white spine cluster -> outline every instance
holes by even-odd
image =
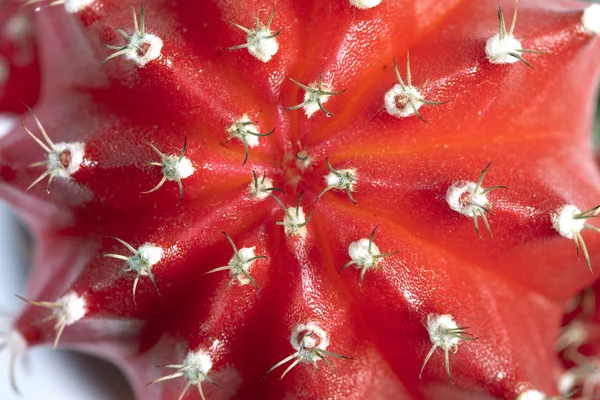
[[[80,169],[85,153],[85,145],[80,142],[69,143],[61,142],[55,144],[53,149],[48,155],[48,170],[51,171],[51,175],[55,177],[69,178]],[[70,160],[65,167],[65,160]]]
[[[331,117],[334,115],[325,109],[323,105],[330,97],[342,94],[346,89],[336,92],[332,91],[329,85],[323,83],[323,77],[320,73],[318,82],[314,82],[306,85],[289,77],[290,80],[296,85],[305,91],[303,102],[294,106],[288,107],[283,107],[287,110],[296,110],[302,108],[309,119],[316,111],[321,110],[327,117]]]
[[[284,231],[286,235],[291,236],[297,236],[304,237],[306,234],[306,215],[301,207],[288,207],[284,216],[283,222],[281,223],[284,227]]]
[[[351,192],[356,181],[356,169],[342,169],[334,172],[332,171],[324,177],[327,186],[333,189],[345,190],[348,188]]]
[[[490,213],[491,204],[487,198],[487,194],[492,191],[499,189],[507,189],[506,186],[497,185],[489,187],[485,190],[482,186],[482,183],[488,170],[491,165],[490,161],[482,171],[477,182],[461,181],[453,182],[449,187],[446,193],[446,200],[451,210],[455,211],[462,215],[472,218],[477,233],[480,234],[478,222],[478,218],[481,217],[490,235],[493,236],[491,230],[486,214]]]
[[[237,279],[241,286],[250,283],[250,280],[245,276],[249,274],[249,271],[252,265],[256,260],[255,250],[255,246],[249,248],[241,248],[229,261],[228,265],[230,272],[230,276]]]
[[[381,259],[374,257],[380,255],[379,249],[375,243],[370,241],[368,238],[363,238],[359,240],[351,243],[348,248],[348,253],[353,263],[354,268],[359,269],[367,269],[372,267],[376,267]]]
[[[521,42],[513,34],[516,23],[518,11],[518,0],[515,0],[515,6],[511,24],[508,30],[506,26],[502,10],[498,3],[498,12],[499,32],[491,38],[487,40],[485,50],[487,59],[493,64],[511,64],[520,61],[531,67],[527,61],[522,56],[523,53],[543,53],[536,50],[523,49]]]
[[[584,29],[588,34],[600,34],[600,4],[590,4],[584,11],[582,15],[581,22]]]
[[[229,140],[234,137],[251,148],[258,146],[259,142],[259,137],[256,135],[260,134],[257,124],[250,119],[247,114],[245,114],[234,122],[226,131],[229,135],[228,141]]]
[[[432,101],[425,99],[421,94],[427,83],[426,81],[420,88],[413,87],[409,53],[407,53],[406,68],[406,83],[400,73],[395,59],[394,62],[394,70],[398,83],[385,93],[384,98],[384,105],[387,113],[397,118],[402,118],[415,115],[424,122],[425,120],[419,111],[423,104],[436,105],[442,104],[442,102]]]
[[[386,111],[391,115],[397,118],[404,118],[413,115],[423,106],[422,97],[420,91],[411,85],[409,86],[404,86],[400,84],[395,84],[384,96],[384,103]]]
[[[382,0],[350,0],[351,5],[360,9],[367,9],[372,8],[380,4]]]
[[[164,252],[162,248],[149,243],[145,243],[137,249],[137,253],[129,257],[127,260],[128,267],[142,276],[147,276],[151,273],[152,267],[162,259]]]
[[[326,163],[330,172],[324,177],[326,184],[327,184],[326,188],[321,191],[317,198],[318,201],[326,192],[332,189],[341,190],[345,190],[347,195],[353,203],[357,204],[352,195],[353,188],[357,181],[356,170],[351,168],[349,169],[343,169],[337,170],[332,167],[327,158]]]
[[[450,348],[457,349],[457,345],[460,343],[460,339],[457,335],[450,333],[455,331],[459,328],[452,316],[448,314],[440,315],[429,314],[427,320],[427,330],[432,344],[445,350]]]
[[[391,256],[399,252],[398,251],[390,252],[383,254],[380,253],[379,249],[373,240],[377,227],[374,228],[369,239],[363,238],[350,244],[348,248],[348,253],[351,259],[350,261],[343,266],[340,272],[350,266],[354,265],[355,269],[361,269],[359,281],[362,284],[366,271],[371,268],[378,268],[379,261],[383,258]]]
[[[159,262],[163,258],[164,250],[160,247],[149,243],[145,243],[137,249],[134,248],[126,242],[118,238],[112,237],[128,249],[133,255],[129,257],[119,254],[106,253],[102,256],[114,258],[125,261],[128,267],[122,270],[128,272],[132,271],[136,273],[133,285],[133,299],[135,303],[135,299],[138,282],[141,276],[148,276],[158,292],[160,293],[152,272],[153,266]]]
[[[600,213],[600,205],[582,212],[575,206],[571,204],[566,204],[551,215],[551,218],[554,229],[563,237],[574,240],[578,256],[581,249],[591,273],[592,271],[590,257],[584,240],[581,231],[586,228],[600,233],[600,229],[586,222],[587,219],[595,217]]]
[[[208,372],[212,369],[213,363],[211,357],[205,350],[200,349],[195,351],[189,351],[182,364],[174,364],[166,365],[165,368],[175,369],[176,371],[170,374],[154,380],[151,384],[165,381],[182,377],[186,379],[187,381],[184,388],[179,397],[179,400],[182,400],[185,396],[187,392],[192,385],[197,386],[198,391],[201,399],[205,400],[205,396],[203,392],[202,383],[207,381],[216,386],[218,385],[208,376]]]
[[[518,62],[520,60],[512,54],[518,54],[523,48],[520,41],[511,34],[503,37],[498,33],[489,39],[486,43],[485,51],[488,60],[493,64],[510,64]]]
[[[163,44],[163,42],[161,38],[153,34],[146,33],[139,36],[134,34],[130,37],[130,41],[128,45],[128,49],[124,54],[126,59],[134,62],[138,67],[142,68],[148,63],[160,57]]]
[[[263,179],[257,179],[255,183],[254,179],[249,185],[249,189],[251,196],[259,200],[262,200],[269,196],[269,192],[267,189],[273,188],[273,183],[272,179],[266,177]]]
[[[47,188],[48,193],[50,190],[50,186],[54,178],[58,177],[68,179],[70,179],[73,174],[79,170],[83,161],[85,153],[85,145],[80,142],[67,143],[63,142],[57,143],[53,143],[38,118],[32,114],[34,120],[44,140],[39,139],[24,124],[23,127],[27,133],[47,154],[47,160],[31,164],[30,167],[46,166],[46,171],[39,176],[28,188],[28,190],[44,179],[45,177],[49,177]]]
[[[235,121],[233,123],[226,131],[229,135],[225,143],[228,143],[231,139],[235,138],[241,142],[244,146],[245,154],[243,165],[247,162],[250,148],[258,146],[259,142],[259,137],[265,137],[271,135],[274,131],[274,129],[269,132],[260,134],[258,122],[252,120],[245,114]]]
[[[164,158],[163,173],[167,180],[178,181],[189,177],[195,172],[195,168],[192,163],[191,160],[184,156],[180,158],[180,156],[176,155],[171,155]]]
[[[574,205],[569,204],[562,207],[551,216],[554,229],[562,236],[569,239],[574,239],[577,233],[580,233],[585,227],[585,218],[577,218],[577,216],[581,214],[581,211]]]
[[[274,32],[270,29],[275,15],[275,10],[274,8],[266,24],[261,24],[257,16],[256,21],[256,25],[254,29],[250,29],[231,21],[227,21],[235,27],[245,32],[247,36],[247,42],[243,44],[230,47],[227,50],[232,50],[247,49],[250,54],[259,60],[265,63],[271,60],[274,55],[278,52],[279,46],[276,38],[280,32]]]
[[[73,292],[71,292],[58,299],[56,303],[60,306],[53,310],[55,316],[58,321],[64,321],[64,326],[70,326],[84,317],[88,311],[85,299]]]
[[[332,90],[329,86],[323,85],[319,88],[319,82],[313,82],[307,86],[313,89],[305,89],[305,92],[303,102],[303,109],[307,118],[312,117],[315,112],[319,111],[322,105],[327,102],[332,95]]]
[[[222,231],[220,232],[225,235],[231,246],[234,252],[234,254],[226,266],[218,267],[207,272],[204,274],[210,274],[222,271],[229,270],[230,275],[232,278],[231,282],[237,279],[241,285],[252,283],[258,291],[259,289],[258,285],[249,273],[249,270],[253,263],[258,259],[268,259],[268,257],[262,255],[258,256],[254,255],[255,247],[238,249],[230,236],[226,232]]]
[[[305,324],[298,324],[292,331],[290,341],[291,345],[298,353],[298,360],[303,363],[314,363],[320,359],[317,353],[317,350],[326,350],[329,345],[329,339],[326,332],[316,323],[311,321]]]
[[[184,376],[192,385],[196,385],[204,381],[208,373],[212,368],[213,364],[211,358],[207,352],[201,349],[194,351],[189,351],[182,364],[182,368]]]
[[[304,171],[312,165],[313,159],[306,150],[301,150],[297,153],[296,158],[296,166],[300,171]]]
[[[149,144],[156,154],[161,158],[161,162],[150,162],[150,165],[161,167],[163,175],[163,177],[157,185],[151,190],[143,192],[142,193],[146,194],[154,192],[161,188],[166,181],[176,181],[179,187],[180,193],[180,202],[183,198],[184,192],[181,180],[189,177],[196,171],[191,160],[184,156],[187,146],[187,139],[186,139],[182,150],[179,155],[165,155],[153,145],[149,143]]]
[[[481,208],[487,208],[490,204],[486,194],[484,193],[485,189],[473,182],[460,181],[452,183],[448,189],[446,195],[446,199],[447,203],[452,210],[468,217],[473,217],[477,216],[478,212]]]
[[[276,37],[274,36],[274,32],[269,29],[264,27],[261,27],[247,35],[247,49],[250,54],[259,60],[265,63],[271,60],[274,55],[278,52],[279,46]]]
[[[54,302],[28,300],[22,297],[17,296],[22,300],[33,306],[45,308],[51,311],[52,313],[50,317],[44,319],[43,321],[55,320],[54,328],[56,332],[54,343],[54,348],[56,348],[64,330],[68,326],[72,325],[83,318],[87,313],[88,309],[86,300],[81,296],[74,292],[70,292],[65,295]]]
[[[317,361],[322,360],[333,368],[333,366],[326,356],[344,359],[348,359],[349,357],[330,352],[326,350],[329,345],[329,339],[326,332],[315,322],[310,321],[304,324],[299,324],[295,326],[291,333],[290,343],[295,352],[270,368],[265,375],[277,368],[291,361],[293,361],[284,371],[280,379],[283,379],[287,373],[300,363],[307,364],[311,363],[318,372]]]
[[[141,11],[140,24],[138,25],[137,15],[134,6],[132,5],[134,32],[130,35],[118,28],[117,32],[129,42],[123,46],[117,46],[104,44],[104,46],[116,52],[106,58],[103,62],[106,62],[116,57],[123,56],[128,60],[133,61],[138,67],[142,68],[148,63],[160,57],[163,44],[162,39],[156,35],[147,33],[145,27],[145,14],[143,4],[141,4]]]
[[[444,353],[444,363],[447,376],[451,381],[451,371],[449,358],[450,350],[454,355],[458,350],[458,345],[461,340],[476,340],[467,333],[465,328],[458,326],[451,315],[447,314],[441,315],[429,314],[427,318],[427,322],[426,326],[432,346],[426,356],[419,375],[421,377],[424,369],[429,360],[437,348],[441,348]]]

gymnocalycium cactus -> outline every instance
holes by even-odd
[[[23,309],[1,340],[11,352],[38,345],[66,346],[107,357],[122,367],[140,399],[518,399],[598,398],[599,328],[594,267],[600,260],[600,236],[594,221],[600,202],[600,175],[592,148],[591,132],[600,63],[600,5],[558,0],[447,0],[202,0],[145,0],[142,5],[112,0],[6,1],[0,2],[4,30],[0,36],[0,108],[22,112],[12,131],[0,141],[0,192],[33,230],[38,250]]]

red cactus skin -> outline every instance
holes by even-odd
[[[585,3],[542,0],[522,1],[514,30],[510,28],[515,2],[486,0],[418,1],[280,0],[144,1],[145,31],[139,26],[140,47],[106,60],[125,47],[134,31],[131,6],[123,1],[93,0],[73,13],[77,1],[53,7],[41,1],[19,11],[34,18],[42,84],[40,101],[0,143],[0,193],[33,229],[38,248],[23,308],[10,331],[30,347],[54,343],[109,358],[123,369],[139,399],[176,399],[190,386],[182,397],[216,399],[544,399],[569,397],[580,384],[557,386],[574,361],[565,351],[585,344],[584,358],[592,361],[599,347],[589,340],[556,348],[566,304],[596,280],[586,265],[586,253],[592,268],[600,262],[600,238],[591,225],[600,199],[600,176],[591,146],[591,132],[600,60],[597,9]],[[17,99],[33,106],[38,77],[36,63],[22,80],[16,72],[7,83],[34,95]],[[485,52],[499,28],[497,5],[505,14],[509,55]],[[53,158],[26,133],[43,139],[36,118],[55,145],[56,164],[29,165]],[[257,18],[264,33],[254,50],[230,48],[246,43],[245,26],[253,34]],[[563,324],[585,317],[591,332],[598,329],[595,308],[585,314],[579,306]],[[474,182],[468,192],[454,196],[459,212],[452,209],[452,188],[460,190],[461,182]],[[11,110],[18,97],[7,91],[0,96],[2,109]],[[323,91],[305,100],[303,84],[315,88],[321,78]],[[160,151],[178,168],[162,175]],[[396,84],[399,91],[387,105],[383,98]],[[232,242],[237,247],[239,268],[234,271]],[[514,37],[534,53],[519,52]],[[236,122],[251,121],[235,131],[227,131]],[[406,112],[406,116],[390,115],[389,108]],[[575,205],[580,211],[563,211],[565,205]],[[187,352],[203,352],[194,362]],[[410,49],[410,73],[404,65]],[[50,174],[28,189],[45,171]],[[432,345],[438,348],[424,364]],[[579,261],[573,241],[580,244]]]
[[[40,86],[40,71],[35,44],[34,29],[30,16],[25,13],[18,13],[18,4],[2,0],[0,4],[0,110],[4,112],[21,112],[26,110],[25,104],[33,104],[38,101]]]

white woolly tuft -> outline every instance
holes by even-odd
[[[195,169],[192,163],[187,157],[183,157],[176,165],[176,169],[178,176],[182,179],[188,178],[189,177],[194,173]]]
[[[579,219],[573,218],[582,212],[575,206],[570,204],[564,206],[552,215],[552,220],[553,226],[558,233],[562,236],[569,239],[574,239],[575,233],[578,233],[582,231],[585,225],[585,219],[581,218]]]
[[[447,333],[447,330],[457,329],[458,326],[451,315],[447,314],[441,315],[429,314],[427,318],[427,330],[429,334],[431,343],[444,349],[446,349],[455,346],[460,342],[460,338],[456,335]]]
[[[367,9],[372,8],[380,4],[382,0],[350,0],[351,5],[361,9]]]
[[[237,278],[240,285],[244,285],[250,283],[250,281],[242,272],[242,270],[248,273],[253,263],[257,260],[247,261],[250,259],[255,257],[255,246],[249,248],[243,248],[238,251],[237,255],[234,255],[230,260],[228,264],[230,268],[230,275]]]
[[[518,53],[519,50],[522,50],[522,45],[514,36],[510,35],[511,36],[506,35],[503,39],[500,39],[500,34],[498,33],[486,42],[485,52],[488,59],[492,64],[509,64],[518,62],[520,60],[508,53]]]
[[[270,30],[260,29],[249,34],[247,38],[248,52],[259,60],[265,63],[271,60],[272,57],[278,52],[279,46],[276,37],[269,37],[274,34]]]
[[[547,396],[543,393],[535,390],[527,390],[519,395],[516,400],[546,400]]]
[[[164,252],[162,248],[154,245],[150,243],[146,243],[138,248],[139,255],[142,260],[146,262],[151,266],[159,262],[163,256]]]
[[[310,167],[313,161],[312,156],[311,158],[306,150],[301,150],[301,151],[297,153],[296,162],[296,166],[302,171],[306,170],[309,166]]]
[[[164,160],[163,169],[163,173],[168,180],[177,180],[184,179],[189,177],[195,172],[195,168],[190,160],[186,157],[181,158],[180,160],[178,155],[167,156]]]
[[[475,194],[476,183],[472,182],[466,182],[463,181],[459,182],[454,182],[448,189],[446,195],[446,200],[450,208],[451,209],[465,216],[472,217],[476,215],[477,205],[481,207],[486,207],[489,203],[487,196],[483,193],[484,189],[480,186]]]
[[[80,169],[85,153],[85,144],[80,142],[69,143],[61,142],[54,145],[53,151],[48,154],[48,170],[52,171],[52,175],[65,178],[69,178]],[[70,152],[70,161],[67,167],[63,166],[60,159],[60,155],[65,152]]]
[[[316,352],[317,349],[322,350],[326,350],[329,344],[329,339],[326,332],[315,322],[311,321],[305,324],[298,324],[292,331],[290,341],[293,348],[298,351],[298,359],[304,363],[315,362],[320,359]],[[307,333],[313,333],[309,336],[303,336]]]
[[[64,3],[65,10],[70,13],[76,13],[82,10],[94,2],[94,0],[65,0]]]
[[[344,169],[335,171],[338,173],[331,172],[324,177],[326,183],[328,187],[335,189],[341,189],[345,190],[349,185],[351,192],[356,181],[356,169]]]
[[[590,34],[600,34],[600,4],[592,4],[585,9],[583,14],[581,20],[582,25],[585,31]]]
[[[73,324],[83,318],[88,311],[85,299],[72,291],[59,299],[56,303],[60,305],[60,308],[54,309],[54,313],[56,316],[58,321],[64,321],[64,325],[68,326]]]
[[[264,199],[269,196],[268,192],[264,189],[273,188],[273,182],[270,178],[265,178],[263,182],[262,177],[258,178],[258,183],[256,186],[254,180],[250,183],[249,190],[252,196],[253,197],[260,200]]]
[[[156,59],[161,56],[161,51],[163,46],[163,42],[161,38],[152,34],[145,34],[141,37],[134,33],[131,37],[130,42],[128,46],[129,50],[125,54],[126,59],[133,61],[140,68],[144,67],[147,63]],[[150,45],[143,55],[140,55],[140,50],[143,45]]]
[[[239,258],[242,263],[246,265],[247,263],[247,267],[245,269],[249,268],[249,267],[253,261],[248,262],[248,260],[254,257],[255,257],[255,246],[254,246],[250,248],[243,248],[238,251]]]
[[[304,97],[304,104],[303,109],[308,119],[316,112],[320,110],[318,102],[320,101],[321,105],[322,105],[328,101],[331,95],[321,94],[315,90],[306,90]],[[333,90],[329,87],[322,83],[321,91],[326,92],[333,92]],[[313,82],[307,86],[313,88],[318,88],[318,82]]]
[[[297,236],[304,237],[306,234],[306,226],[298,226],[306,222],[306,217],[304,211],[300,206],[297,210],[295,206],[294,206],[288,208],[286,213],[285,213],[283,222],[285,234],[289,236]]]
[[[183,373],[186,378],[191,384],[195,385],[205,380],[204,376],[209,372],[213,365],[212,360],[208,353],[201,349],[194,352],[190,351],[187,355],[183,362]]]
[[[249,148],[255,147],[259,145],[259,137],[252,134],[260,134],[257,124],[253,124],[243,125],[244,123],[248,123],[253,121],[245,113],[242,117],[237,120],[227,129],[227,133],[232,134],[241,141],[244,137]]]
[[[341,177],[337,174],[331,172],[325,176],[325,179],[327,186],[338,187],[343,186],[342,181],[342,177]]]
[[[373,241],[371,244],[371,250],[369,253],[369,239],[363,238],[359,240],[351,243],[348,248],[348,253],[351,259],[357,263],[353,265],[356,269],[360,269],[364,267],[369,267],[376,266],[380,260],[372,257],[380,254],[379,249]]]
[[[421,108],[423,104],[419,99],[421,98],[421,94],[417,89],[412,86],[407,86],[404,88],[399,84],[397,84],[384,94],[384,103],[386,111],[391,115],[397,118],[404,118],[415,114],[415,108],[417,110]],[[411,101],[414,107],[410,104]]]
[[[153,266],[160,261],[164,253],[163,249],[150,243],[145,243],[137,249],[138,253],[128,258],[127,263],[130,268],[135,271],[141,276],[148,276]]]

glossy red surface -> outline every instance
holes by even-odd
[[[563,366],[554,348],[566,302],[595,280],[570,241],[553,230],[551,215],[564,204],[575,204],[583,211],[599,204],[600,178],[591,146],[591,133],[599,67],[600,39],[582,31],[580,20],[585,4],[543,0],[522,1],[515,31],[525,47],[550,54],[523,54],[529,64],[495,65],[486,60],[485,43],[499,29],[495,0],[384,0],[375,8],[360,11],[345,1],[277,0],[272,29],[278,31],[279,52],[265,64],[243,50],[226,50],[245,41],[245,34],[225,21],[253,27],[256,16],[265,24],[273,8],[273,1],[144,1],[146,30],[164,40],[161,56],[141,68],[122,57],[101,63],[111,52],[100,43],[123,44],[115,28],[131,32],[132,18],[128,2],[97,0],[78,14],[67,14],[62,7],[43,7],[35,16],[43,94],[33,111],[54,142],[85,142],[85,155],[80,169],[69,179],[55,178],[46,194],[46,181],[25,190],[45,169],[27,167],[46,156],[20,125],[0,142],[0,194],[18,210],[34,229],[38,246],[27,299],[54,301],[72,290],[87,301],[86,317],[67,327],[58,344],[104,355],[123,367],[140,399],[177,399],[185,384],[185,378],[146,386],[147,382],[175,371],[153,366],[182,363],[188,350],[207,349],[214,364],[208,375],[221,388],[202,383],[207,398],[406,399],[513,399],[530,388],[554,395]],[[476,181],[486,164],[493,161],[482,186],[506,185],[509,189],[490,192],[492,237],[483,228],[479,239],[471,219],[448,209],[446,189],[455,181]],[[261,379],[269,368],[294,352],[289,340],[296,324],[315,320],[328,334],[330,351],[353,359],[328,358],[336,366],[300,364],[279,381],[284,366]],[[427,123],[414,116],[398,119],[386,114],[382,96],[397,82],[392,65],[396,58],[403,78],[408,49],[415,87],[429,79],[422,96],[444,104],[419,109]],[[431,313],[451,315],[478,340],[460,342],[457,354],[451,354],[452,383],[445,374],[443,351],[434,353],[419,380],[419,372],[431,344],[424,323]],[[285,213],[273,198],[251,198],[252,171],[265,175],[286,193],[273,192],[287,207],[295,205],[302,190],[301,208],[314,214],[304,237],[286,236],[281,225]],[[147,276],[141,276],[134,304],[132,290],[135,273],[120,273],[125,263],[102,253],[131,254],[110,236],[121,238],[136,248],[147,242],[164,248],[164,256],[152,269],[160,295]],[[182,182],[185,194],[180,204],[178,184],[169,180],[155,193],[145,194],[163,178],[150,142],[166,155],[179,154],[187,137],[187,156],[197,170]],[[227,271],[202,275],[229,262],[234,252],[220,230],[230,235],[238,248],[256,246],[255,253],[269,258],[256,260],[250,272],[260,289],[231,282]],[[321,75],[332,91],[345,91],[325,103],[333,118],[319,111],[308,119],[302,110],[284,109],[303,102],[303,91],[287,77],[308,85]],[[367,271],[361,285],[358,268],[347,268],[349,243],[369,236],[376,226],[374,241],[382,253],[398,251]],[[54,342],[53,323],[36,323],[50,311],[29,305],[15,324],[31,346]],[[252,149],[244,166],[244,145],[234,139],[227,143],[227,128],[244,114],[256,121],[261,133],[276,130]],[[326,158],[335,169],[355,168],[354,205],[344,191],[330,190],[314,202],[326,185]],[[587,229],[583,235],[594,267],[599,265],[600,236]],[[312,162],[307,169],[298,168],[296,153],[306,150]],[[30,68],[26,87],[34,93],[36,68]],[[33,118],[23,114],[22,123],[38,135]],[[515,4],[501,1],[508,22]],[[185,398],[200,398],[194,389]]]

